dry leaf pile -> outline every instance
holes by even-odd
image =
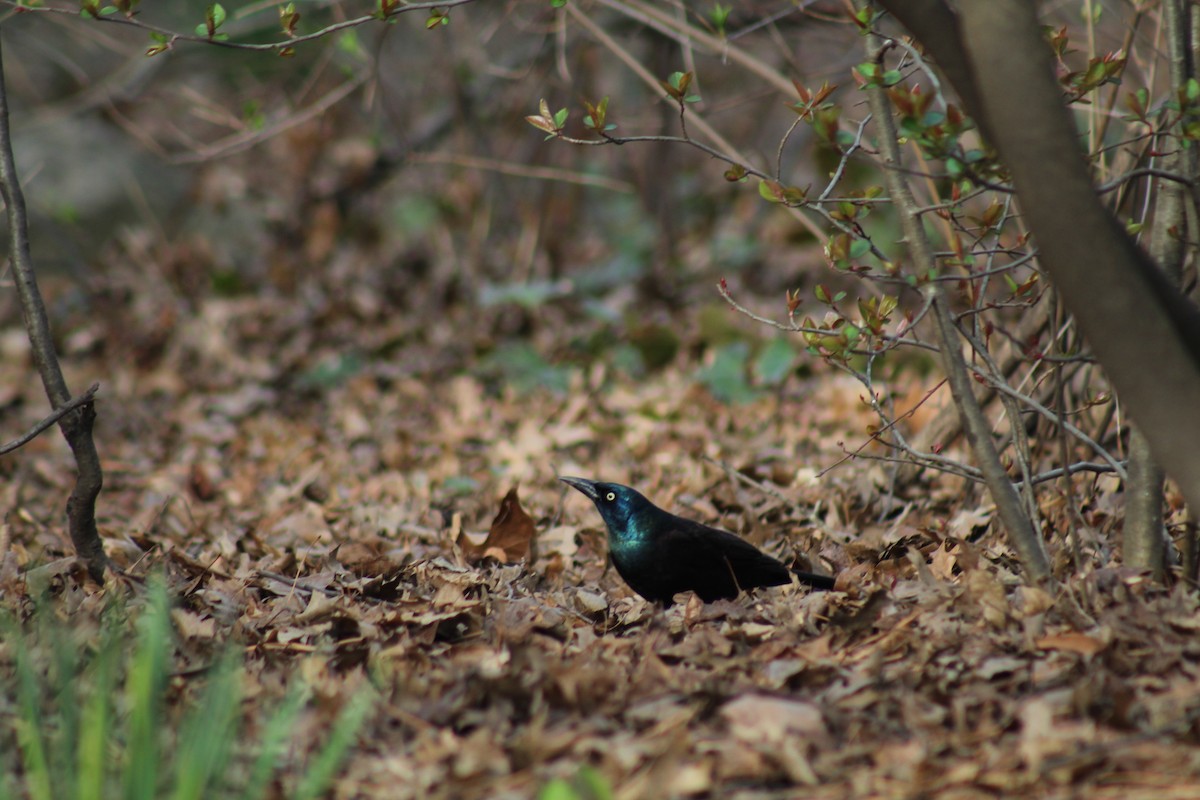
[[[336,797],[528,798],[549,780],[593,764],[622,798],[716,797],[905,798],[931,797],[1180,798],[1200,796],[1200,601],[1182,586],[1166,591],[1114,566],[1110,545],[1122,506],[1113,484],[1079,478],[1084,561],[1077,569],[1058,540],[1051,546],[1064,588],[1057,597],[1022,585],[983,496],[954,478],[931,476],[912,497],[887,497],[887,474],[876,462],[852,461],[822,476],[818,472],[867,439],[868,418],[854,386],[824,372],[738,407],[722,406],[695,383],[687,357],[636,380],[599,361],[576,364],[568,393],[519,390],[470,371],[471,310],[448,310],[422,327],[387,306],[317,284],[301,297],[186,298],[132,294],[118,315],[91,314],[66,332],[64,350],[74,386],[101,380],[99,442],[107,477],[99,519],[110,556],[134,576],[165,569],[175,592],[180,671],[205,664],[220,642],[244,644],[255,697],[275,697],[298,675],[314,684],[318,699],[300,728],[299,758],[368,675],[379,691],[376,711],[337,782]],[[838,592],[817,595],[789,586],[706,606],[693,600],[661,614],[632,594],[606,565],[603,527],[592,506],[555,481],[561,472],[634,484],[663,507],[736,531],[780,557],[840,573]],[[71,569],[60,513],[72,472],[60,440],[45,437],[0,464],[3,476],[0,593],[6,606],[20,608],[36,584],[54,587],[65,618],[89,619],[104,603]],[[4,424],[23,429],[43,408],[15,321],[0,336]],[[547,325],[532,345],[553,355],[560,337]],[[104,592],[138,592],[136,581],[113,580]],[[1047,519],[1059,526],[1066,510],[1047,506]]]

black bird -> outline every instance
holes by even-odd
[[[610,556],[619,574],[634,591],[649,601],[669,607],[675,594],[691,589],[705,602],[735,598],[740,591],[758,587],[788,584],[793,573],[803,582],[817,589],[830,590],[834,585],[834,578],[789,569],[785,565],[734,534],[674,515],[656,506],[636,490],[620,484],[593,481],[575,477],[559,477],[593,501],[607,526]]]

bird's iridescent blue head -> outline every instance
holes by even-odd
[[[562,476],[560,480],[572,486],[593,501],[606,524],[611,535],[617,538],[638,537],[641,531],[638,521],[648,512],[652,513],[656,508],[646,497],[630,487],[614,483],[593,481],[581,478]]]

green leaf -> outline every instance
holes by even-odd
[[[782,202],[782,187],[778,182],[766,180],[759,180],[758,189],[760,196],[769,201],[769,202],[778,203]]]
[[[747,381],[746,366],[749,353],[749,344],[744,341],[737,341],[718,348],[709,364],[698,371],[697,378],[718,401],[734,404],[747,402],[755,398],[756,393]]]
[[[607,353],[609,362],[614,370],[635,378],[643,376],[647,373],[647,364],[638,348],[629,344],[620,344],[609,349]]]
[[[456,496],[470,495],[480,491],[482,487],[478,481],[471,477],[466,475],[460,475],[456,476],[450,476],[441,482],[441,487],[442,491]]]
[[[574,789],[569,781],[561,778],[551,780],[538,791],[537,800],[582,800],[580,796]]]
[[[614,800],[614,793],[605,778],[593,767],[589,765],[584,765],[579,768],[573,782],[576,789],[584,800]]]
[[[536,350],[526,343],[509,343],[501,346],[480,360],[476,370],[484,376],[495,380],[502,385],[510,385],[522,393],[542,388],[563,394],[569,388],[571,369],[550,363]]]
[[[205,21],[201,24],[196,26],[195,31],[197,35],[213,39],[217,38],[216,32],[222,26],[226,19],[226,13],[223,7],[218,3],[210,5],[206,10],[205,15]]]
[[[335,45],[340,52],[356,57],[360,57],[364,55],[364,51],[357,33],[353,29],[349,29],[342,32],[335,40]]]
[[[479,291],[479,304],[484,307],[512,304],[531,310],[537,309],[550,300],[566,296],[571,293],[571,286],[563,281],[536,280],[519,283],[499,284],[486,284]]]
[[[727,22],[732,10],[732,6],[725,6],[720,3],[716,3],[709,13],[709,18],[718,33],[724,34]]]
[[[855,11],[853,15],[853,20],[859,28],[860,35],[864,35],[870,31],[870,27],[875,18],[869,5]]]
[[[295,387],[303,389],[327,390],[340,387],[364,369],[366,363],[360,354],[351,351],[337,354],[330,354],[318,360],[310,367],[295,378]]]
[[[761,351],[755,359],[752,368],[755,376],[759,382],[772,386],[779,385],[791,374],[796,357],[794,347],[787,338],[778,337],[771,340]]]

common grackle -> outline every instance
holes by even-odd
[[[674,515],[656,506],[636,490],[620,484],[593,481],[575,477],[559,477],[593,501],[607,526],[611,559],[618,572],[632,589],[647,600],[669,607],[676,593],[692,590],[705,602],[736,597],[741,589],[789,584],[791,571],[801,581],[817,589],[828,590],[834,587],[834,578],[788,569],[785,565],[734,534]]]

